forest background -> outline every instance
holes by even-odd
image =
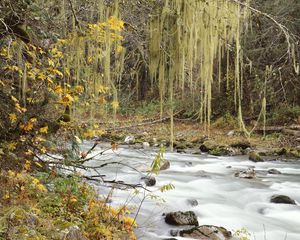
[[[114,1],[110,0],[44,0],[1,0],[0,8],[0,170],[26,171],[38,169],[48,170],[47,165],[39,156],[52,152],[58,152],[66,158],[63,164],[77,166],[83,163],[87,154],[78,152],[77,145],[81,140],[99,137],[111,140],[113,149],[129,132],[163,138],[174,148],[182,138],[198,144],[203,135],[211,136],[220,130],[222,135],[232,129],[239,137],[266,140],[267,126],[273,126],[272,130],[283,129],[287,126],[300,124],[299,38],[300,28],[300,2],[296,0],[258,1],[218,0],[214,1],[178,0],[171,1],[151,0]],[[71,191],[66,207],[68,214],[81,205],[72,206],[80,199],[85,202],[89,196],[78,196]],[[293,130],[291,141],[274,134],[270,139],[284,145],[289,144],[295,145],[299,132]],[[0,195],[4,203],[14,198],[3,190]],[[25,180],[19,175],[19,182],[35,181],[35,187],[45,190],[33,179]],[[132,221],[127,219],[126,231],[131,234]],[[73,143],[71,151],[65,151],[69,142]],[[98,234],[112,234],[103,229]],[[64,190],[59,189],[62,199]],[[13,171],[10,178],[17,177]],[[257,131],[264,134],[257,137]],[[153,123],[162,123],[153,127]],[[94,236],[95,231],[88,236]]]

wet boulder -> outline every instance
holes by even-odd
[[[219,147],[216,147],[208,151],[209,154],[216,156],[225,156],[230,155],[230,149],[226,148],[228,147],[221,146],[217,146]]]
[[[208,152],[218,147],[219,147],[217,143],[215,141],[211,140],[206,140],[208,141],[204,141],[200,146],[200,150],[203,152]]]
[[[271,203],[284,204],[289,204],[296,205],[296,204],[295,200],[294,200],[287,196],[283,195],[273,195],[270,200]]]
[[[198,201],[195,199],[187,199],[186,201],[188,205],[192,206],[193,207],[199,206],[197,205],[199,204]]]
[[[220,227],[209,225],[202,225],[204,226],[200,226],[185,230],[180,231],[179,234],[181,237],[185,237],[190,238],[202,240],[228,240],[232,238],[232,236],[231,232],[222,227]]]
[[[281,174],[281,172],[279,170],[275,169],[269,169],[267,172],[270,174]]]
[[[243,178],[248,179],[252,179],[256,177],[256,173],[254,169],[252,168],[247,168],[249,169],[239,171],[234,174],[235,177]]]
[[[196,214],[192,211],[180,212],[182,211],[179,211],[175,212],[171,212],[165,215],[165,221],[167,224],[174,225],[192,225],[199,226]]]
[[[164,160],[162,165],[160,167],[160,171],[169,169],[170,167],[170,161],[166,160]]]
[[[124,140],[124,143],[127,144],[134,144],[135,142],[135,137],[133,136],[126,136]]]
[[[144,182],[146,186],[150,187],[155,185],[156,184],[156,180],[155,177],[151,176],[146,176],[141,178]]]
[[[260,156],[258,152],[254,151],[251,151],[249,154],[249,160],[253,161],[254,162],[263,162],[263,160],[261,156]]]
[[[187,145],[183,142],[174,142],[173,147],[178,151],[183,151],[183,150],[187,149]]]
[[[147,150],[150,149],[150,143],[148,142],[144,142],[142,143],[143,149]]]
[[[170,234],[173,238],[174,237],[178,236],[179,232],[179,230],[170,230]]]

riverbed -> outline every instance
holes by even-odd
[[[187,154],[166,152],[163,157],[171,163],[170,169],[162,171],[156,176],[156,185],[148,188],[151,192],[139,188],[139,192],[132,190],[119,190],[115,188],[112,192],[111,205],[118,206],[126,204],[132,212],[133,218],[138,211],[136,219],[138,225],[136,232],[138,239],[146,240],[170,238],[170,230],[184,228],[171,226],[165,223],[163,214],[173,211],[186,211],[190,210],[196,213],[200,225],[212,225],[221,226],[233,232],[244,227],[251,235],[251,240],[300,240],[300,160],[278,161],[272,161],[255,163],[248,160],[247,156],[223,157],[218,157],[205,154]],[[88,163],[89,166],[95,166],[112,161],[130,165],[133,169],[123,165],[108,165],[101,169],[101,173],[106,175],[105,179],[120,181],[132,184],[143,183],[141,179],[145,175],[157,153],[158,149],[136,149],[132,146],[120,146],[116,151],[108,150]],[[286,195],[295,200],[298,205],[278,204],[270,203],[271,195],[280,194]],[[234,177],[234,173],[250,167],[255,168],[257,179],[242,179]],[[94,184],[98,192],[104,199],[111,190],[99,184]],[[175,189],[161,193],[159,188],[170,183],[174,185]],[[89,156],[94,156],[110,146],[101,144]],[[88,150],[93,144],[89,142],[85,142],[81,150]],[[278,169],[282,174],[268,174],[268,169]],[[84,173],[94,175],[94,170]],[[190,200],[198,204],[194,207]],[[185,238],[175,237],[180,240]]]

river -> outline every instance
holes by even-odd
[[[256,163],[249,161],[246,156],[226,157],[219,157],[207,155],[183,154],[166,152],[164,156],[171,164],[170,169],[160,172],[156,178],[157,182],[155,186],[148,188],[153,192],[149,193],[140,189],[139,193],[129,190],[113,190],[111,205],[116,206],[126,204],[132,210],[133,214],[139,211],[137,218],[138,227],[136,233],[139,240],[146,240],[170,238],[169,230],[174,229],[183,229],[166,224],[162,215],[171,211],[184,211],[191,210],[196,213],[200,225],[211,225],[222,226],[233,232],[238,229],[246,228],[251,234],[251,240],[300,240],[300,160],[288,161],[272,161]],[[91,166],[96,166],[105,162],[116,161],[124,163],[140,170],[149,168],[156,155],[157,150],[139,150],[126,146],[120,146],[116,151],[108,150],[87,164]],[[101,169],[101,174],[106,174],[106,179],[123,181],[134,184],[142,182],[141,177],[145,176],[146,172],[138,172],[125,166],[117,165],[109,165]],[[296,201],[298,205],[278,204],[270,203],[270,197],[275,194],[281,194],[289,196]],[[241,179],[233,176],[236,171],[254,167],[257,174],[257,179]],[[98,192],[104,197],[108,194],[109,189],[99,185],[95,185]],[[161,193],[159,189],[170,182],[174,185],[175,189]],[[102,151],[108,146],[100,145],[90,155],[92,156]],[[268,174],[267,170],[274,168],[278,170],[283,174]],[[85,142],[82,147],[84,151],[89,149],[93,143]],[[197,200],[198,206],[191,206],[187,200]],[[92,171],[85,174],[96,174]],[[175,237],[180,240],[185,238]]]

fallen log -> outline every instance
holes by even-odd
[[[273,126],[259,127],[254,130],[256,132],[262,133],[264,132],[268,134],[278,132],[280,132],[287,135],[292,135],[296,137],[300,137],[300,125],[292,124],[294,125],[286,126]]]

